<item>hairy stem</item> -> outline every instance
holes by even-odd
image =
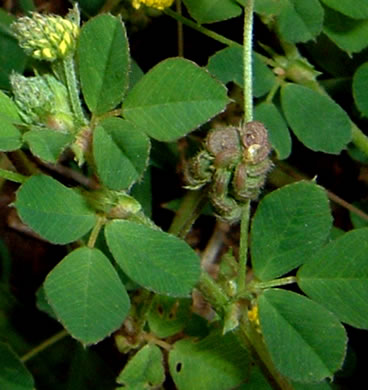
[[[252,76],[252,51],[253,29],[253,12],[254,0],[248,0],[248,1],[244,8],[244,19],[243,42],[243,55],[244,77],[244,119],[246,123],[253,120],[253,99]]]
[[[239,252],[239,265],[237,279],[237,288],[238,294],[245,290],[246,278],[246,268],[248,253],[248,235],[249,229],[250,207],[250,201],[248,200],[246,204],[243,206],[241,224]]]
[[[185,238],[191,228],[193,224],[200,214],[203,208],[207,201],[207,190],[201,190],[199,191],[188,191],[184,197],[171,225],[169,229],[169,233],[173,234],[181,238]]]

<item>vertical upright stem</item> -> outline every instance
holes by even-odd
[[[62,60],[62,64],[65,80],[69,95],[71,106],[76,119],[79,126],[86,125],[87,121],[83,112],[80,99],[78,81],[76,75],[74,61],[73,57],[71,55],[66,57],[66,58]]]
[[[237,285],[238,293],[244,292],[246,281],[246,269],[248,253],[248,233],[249,229],[250,207],[250,201],[249,199],[243,207],[241,223],[239,253],[239,263],[237,279]]]
[[[252,51],[253,29],[253,12],[254,0],[248,0],[246,5],[244,7],[244,24],[243,47],[244,86],[244,122],[246,123],[253,120],[253,99],[252,76]],[[248,252],[248,235],[250,211],[250,201],[248,201],[243,205],[241,224],[239,259],[239,266],[237,284],[238,292],[245,290],[246,274],[246,267]]]
[[[177,23],[178,44],[178,54],[180,57],[184,57],[184,41],[183,28],[183,24],[182,22],[178,20]],[[181,0],[176,0],[176,12],[180,15],[182,15],[182,9]]]
[[[245,122],[252,121],[253,117],[253,100],[252,77],[252,51],[253,29],[253,12],[254,0],[248,0],[246,5],[244,7],[244,19],[243,42],[243,54],[244,76],[244,118]]]

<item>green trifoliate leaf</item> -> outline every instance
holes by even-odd
[[[360,19],[364,19],[368,18],[368,4],[366,0],[321,0],[322,3],[335,10],[352,18]]]
[[[96,221],[96,217],[94,211],[90,209],[85,200],[82,196],[74,190],[66,187],[56,180],[48,176],[42,175],[38,175],[28,178],[18,191],[15,205],[21,219],[33,230],[47,240],[56,244],[66,244],[77,240],[87,233],[94,225]]]
[[[321,94],[309,88],[300,85],[292,84],[286,84],[281,91],[281,98],[282,108],[290,127],[294,133],[303,144],[314,151],[321,151],[326,153],[337,154],[343,150],[351,140],[351,126],[349,118],[345,111],[329,97]]]
[[[118,190],[127,189],[141,177],[148,162],[150,146],[149,138],[131,122],[117,118],[110,118],[100,122],[98,127],[94,130],[93,139],[93,154],[97,168],[98,174],[102,181],[108,188]]]
[[[306,42],[314,38],[320,33],[322,29],[324,13],[323,9],[318,0],[282,0],[281,11],[277,19],[277,24],[280,34],[286,41],[294,43],[301,42]]]
[[[198,127],[223,110],[229,101],[225,87],[219,82],[213,79],[208,72],[187,60],[178,58],[164,60],[150,70],[129,92],[123,104],[123,114],[125,118],[135,123],[151,137],[160,141],[173,141],[187,134]]]
[[[331,9],[326,8],[325,13],[324,29],[323,30],[326,35],[341,49],[347,52],[348,54],[360,52],[368,46],[367,33],[368,35],[368,19],[359,20],[350,18],[342,14]]]
[[[316,253],[311,261],[300,269],[297,275],[300,288],[310,297],[323,305],[337,316],[342,321],[352,326],[365,329],[368,329],[368,264],[367,260],[368,244],[368,228],[363,228],[354,230],[341,236]]]
[[[130,61],[128,42],[124,25],[120,19],[111,15],[104,14],[96,17],[88,21],[82,28],[78,48],[78,55],[82,92],[87,105],[91,112],[98,115],[113,109],[121,102],[126,89],[128,85],[128,77]]]
[[[24,121],[29,124],[44,126],[63,132],[67,132],[72,130],[74,126],[73,121],[73,116],[69,104],[69,99],[67,90],[63,84],[50,75],[30,77],[25,77],[14,72],[10,78],[12,89],[14,96],[14,100],[19,109],[19,113]]]
[[[244,75],[242,58],[243,54],[243,48],[232,46],[219,51],[209,59],[208,66],[208,70],[217,78],[225,84],[232,81],[242,88],[244,87],[243,75]],[[253,52],[253,93],[256,98],[264,95],[271,89],[275,82],[276,78],[272,71],[262,61],[257,53]]]
[[[32,13],[31,17],[26,16],[18,19],[12,24],[12,28],[19,42],[19,45],[25,50],[27,54],[37,59],[44,60],[52,62],[58,59],[62,59],[74,51],[79,33],[79,25],[71,20],[55,15],[44,15],[37,13]],[[77,13],[77,8],[73,11]]]
[[[183,339],[175,343],[169,355],[169,365],[170,373],[178,389],[183,390],[219,390],[236,388],[248,379],[250,358],[247,351],[240,346],[233,333],[230,332],[224,335],[214,333],[199,341],[196,339]]]
[[[368,117],[368,62],[365,62],[358,68],[354,75],[353,80],[353,94],[355,102],[360,112],[366,117]]]
[[[125,385],[118,389],[153,389],[162,384],[165,378],[165,374],[163,356],[161,350],[155,345],[146,345],[138,351],[129,361],[117,378],[117,384]]]
[[[280,160],[285,159],[290,155],[292,146],[291,144],[292,140],[286,123],[276,106],[272,103],[263,102],[255,107],[254,115],[255,119],[262,122],[265,126],[267,128],[270,142],[273,148],[276,152],[277,156]]]
[[[71,143],[73,139],[72,135],[45,128],[34,128],[23,135],[23,140],[27,142],[31,150],[32,154],[47,162],[56,163],[61,154],[66,147]]]
[[[45,281],[44,286],[47,297],[56,316],[73,336],[84,344],[91,344],[96,343],[109,335],[121,326],[130,308],[129,297],[116,271],[106,256],[100,250],[83,247],[73,251],[68,255],[50,272]]]
[[[345,329],[333,314],[320,305],[302,295],[279,289],[268,289],[258,299],[259,306],[260,324],[265,343],[268,348],[275,367],[286,377],[299,382],[319,382],[326,378],[332,378],[335,372],[341,368],[345,357],[347,340]]]
[[[0,91],[0,115],[5,116],[6,116],[10,119],[12,119],[15,121],[20,121],[20,118],[17,107],[13,100],[4,93],[4,92]]]
[[[230,0],[204,0],[200,1],[196,0],[183,0],[184,3],[188,10],[190,14],[197,22],[201,24],[206,23],[211,23],[221,21],[235,17],[241,14],[242,10],[241,6],[234,1]]]
[[[31,375],[19,358],[6,343],[0,342],[0,388],[6,390],[4,389],[15,390],[34,390],[34,381]]]
[[[327,195],[324,189],[311,182],[302,181],[281,188],[264,197],[258,207],[252,223],[251,236],[251,249],[253,269],[256,276],[261,280],[269,280],[280,276],[309,261],[314,253],[325,243],[329,236],[332,222]]]
[[[200,270],[199,260],[197,255],[185,242],[170,234],[136,223],[124,220],[116,220],[107,224],[105,230],[105,234],[108,246],[118,264],[127,275],[135,282],[145,288],[160,294],[176,297],[188,297],[191,291],[199,280]]]
[[[14,120],[10,119],[7,115],[0,114],[0,124],[1,122],[0,131],[0,151],[11,151],[19,149],[22,145],[22,139],[21,132],[13,125]]]

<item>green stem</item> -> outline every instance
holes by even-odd
[[[352,141],[356,147],[360,150],[366,155],[368,156],[368,137],[359,129],[355,123],[351,121],[352,129]]]
[[[18,173],[0,168],[0,177],[1,177],[7,180],[12,181],[17,183],[22,184],[26,181],[27,177]]]
[[[178,56],[180,57],[184,57],[184,41],[183,28],[183,24],[181,21],[177,21],[177,25],[178,43]],[[179,14],[177,15],[182,15],[182,5],[181,0],[176,0],[176,12]]]
[[[88,123],[83,112],[80,99],[79,92],[78,81],[76,75],[74,60],[72,54],[63,59],[62,62],[63,74],[65,78],[66,85],[68,90],[70,101],[72,108],[73,112],[75,116],[78,127],[86,125]]]
[[[211,305],[218,314],[224,316],[226,308],[229,303],[229,298],[222,289],[216,282],[207,272],[203,270],[201,274],[199,283],[198,288],[205,298]]]
[[[267,349],[264,344],[262,336],[257,332],[248,319],[245,316],[241,318],[239,327],[235,330],[235,334],[244,347],[252,352],[252,356],[253,356],[266,377],[274,389],[281,390],[293,390],[293,386],[280,374],[274,365]]]
[[[246,268],[248,253],[248,235],[249,229],[250,207],[250,201],[248,200],[246,204],[243,206],[241,224],[239,252],[239,262],[237,280],[237,290],[239,294],[245,290],[246,278]]]
[[[265,289],[274,287],[278,287],[287,285],[292,284],[297,282],[297,281],[296,277],[292,276],[288,277],[273,280],[265,282],[258,282],[254,283],[254,287],[258,289]]]
[[[94,248],[97,238],[102,227],[106,221],[104,217],[100,216],[99,215],[96,223],[89,237],[89,239],[87,245],[90,248]]]
[[[207,201],[207,190],[199,190],[197,191],[188,191],[185,195],[171,225],[169,229],[169,233],[173,234],[181,238],[185,238],[185,237],[191,228],[196,219],[198,218],[203,208]]]
[[[243,42],[243,55],[244,77],[244,119],[246,123],[253,120],[253,99],[252,76],[252,51],[253,29],[253,12],[254,0],[248,0],[246,5],[244,7],[244,19]]]
[[[50,346],[54,344],[69,334],[66,330],[62,330],[56,334],[46,340],[20,358],[23,363],[24,363],[32,358]]]
[[[164,12],[168,15],[187,26],[190,27],[195,30],[200,32],[209,37],[225,45],[230,46],[236,46],[240,47],[242,46],[238,43],[227,38],[208,29],[200,25],[170,9],[171,8],[167,8]]]

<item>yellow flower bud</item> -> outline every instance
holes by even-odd
[[[134,8],[139,9],[141,6],[143,4],[150,7],[155,8],[159,10],[162,10],[169,7],[173,4],[174,0],[133,0],[132,4]]]
[[[79,33],[79,25],[73,21],[56,15],[42,15],[34,12],[31,17],[21,17],[11,25],[19,41],[20,46],[30,55],[37,59],[51,61],[64,58],[70,53],[74,51]],[[78,9],[76,8],[71,12],[79,16]]]

